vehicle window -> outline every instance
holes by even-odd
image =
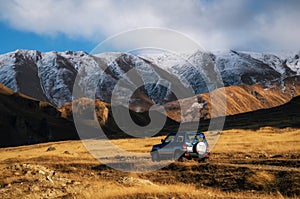
[[[203,142],[203,138],[199,135],[195,134],[187,134],[187,141],[188,143],[199,142]]]
[[[177,138],[177,142],[183,142],[183,136],[178,136]]]
[[[174,140],[175,136],[173,135],[171,135],[167,137],[164,142],[167,143],[172,142]]]
[[[188,143],[192,143],[195,136],[196,135],[188,134],[187,137],[187,141]]]

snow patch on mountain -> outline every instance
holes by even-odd
[[[14,69],[14,65],[16,61],[15,57],[13,53],[9,53],[1,56],[0,57],[0,79],[2,84],[15,91],[19,90],[18,89],[18,86],[15,78],[12,78],[16,76],[16,72]]]
[[[287,66],[292,70],[298,74],[296,75],[300,75],[300,53],[298,54],[297,54],[293,57],[291,57],[287,58],[286,63]]]

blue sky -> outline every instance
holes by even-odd
[[[60,34],[55,36],[43,35],[39,35],[35,33],[26,31],[22,31],[11,28],[8,24],[4,22],[0,22],[0,36],[1,34],[0,41],[0,54],[2,54],[13,51],[17,49],[23,49],[36,50],[44,52],[53,51],[58,51],[58,52],[70,50],[75,51],[81,51],[90,52],[94,48],[97,43],[86,39],[70,38],[63,34]]]
[[[156,0],[81,0],[45,0],[41,1],[31,0],[0,0],[0,54],[20,49],[33,49],[41,51],[64,51],[68,50],[89,52],[100,42],[106,38],[124,31],[145,27],[157,27],[173,29],[187,35],[197,41],[208,50],[218,50],[231,49],[247,51],[300,51],[300,40],[299,36],[300,28],[300,1],[294,0],[210,0],[166,0],[162,1]]]

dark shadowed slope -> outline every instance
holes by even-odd
[[[63,140],[80,139],[75,128],[72,115],[73,111],[82,116],[81,126],[82,126],[87,130],[80,138],[101,138],[101,134],[99,131],[98,125],[93,118],[90,118],[89,115],[85,116],[86,109],[95,108],[89,106],[94,105],[91,99],[83,98],[73,101],[80,105],[72,111],[72,103],[68,103],[59,109],[48,103],[39,101],[19,93],[15,93],[6,87],[0,84],[0,147],[14,146],[38,143]],[[125,137],[131,137],[120,129],[113,118],[111,106],[96,99],[95,106],[97,119],[103,130],[108,138],[113,139]],[[139,125],[144,126],[150,122],[149,114],[148,112],[138,113],[130,110],[130,114],[134,122]],[[178,125],[178,123],[168,118],[162,132],[168,132],[169,128],[176,129]],[[154,117],[164,119],[166,116],[158,112],[154,112]],[[122,114],[128,110],[120,106],[116,109]],[[154,129],[156,133],[161,129]]]
[[[255,130],[265,126],[269,126],[279,128],[284,128],[288,127],[295,128],[300,128],[300,96],[294,98],[289,102],[283,105],[277,107],[266,109],[261,109],[256,111],[228,116],[226,118],[224,129],[251,129]],[[202,131],[206,131],[210,120],[205,120],[200,122],[199,129]],[[187,122],[187,129],[189,125]]]
[[[276,107],[268,109],[263,109],[248,113],[240,114],[231,116],[226,118],[226,123],[225,128],[228,129],[236,128],[245,129],[257,129],[266,126],[270,126],[279,128],[292,127],[296,128],[300,128],[300,96],[294,98],[289,102],[281,106]]]
[[[78,137],[72,121],[70,121],[61,117],[61,113],[54,107],[48,103],[38,101],[24,96],[24,95],[14,92],[2,85],[0,87],[0,147],[21,145],[52,141],[58,140],[75,139]]]

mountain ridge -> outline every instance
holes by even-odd
[[[191,88],[197,94],[205,93],[216,89],[224,85],[215,83],[222,80],[225,87],[244,84],[252,85],[258,83],[268,84],[272,81],[282,79],[300,74],[300,62],[298,54],[289,56],[285,58],[270,54],[260,54],[230,51],[221,52],[215,53],[198,51],[193,54],[187,55],[183,58],[173,54],[164,53],[157,55],[135,55],[127,53],[106,53],[99,55],[90,55],[83,51],[75,52],[70,51],[62,52],[49,52],[43,53],[36,51],[19,50],[14,52],[8,53],[0,56],[0,82],[16,92],[20,92],[26,95],[40,100],[49,102],[57,106],[61,106],[66,103],[72,101],[72,90],[75,79],[80,72],[83,76],[78,82],[80,87],[85,87],[85,95],[90,96],[92,87],[91,82],[99,80],[99,84],[97,88],[96,95],[101,101],[109,103],[112,91],[119,80],[125,78],[125,83],[128,88],[121,88],[121,92],[131,92],[136,90],[137,80],[143,82],[144,86],[140,90],[138,96],[144,96],[154,103],[164,103],[176,100],[170,89],[173,85],[182,87],[182,89]],[[126,72],[133,69],[137,71],[136,81],[126,78]],[[162,71],[169,75],[166,80],[166,76],[162,74]],[[128,100],[122,98],[122,94],[119,95],[120,100]],[[178,79],[179,83],[174,83],[174,79]],[[139,97],[131,101],[139,101]],[[167,81],[169,77],[172,81]],[[152,82],[148,86],[147,82]]]

